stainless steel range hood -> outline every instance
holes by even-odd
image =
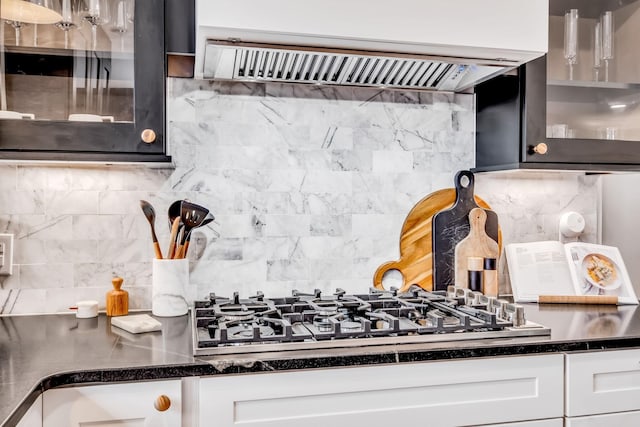
[[[331,85],[350,85],[462,92],[480,82],[508,71],[545,53],[547,49],[548,0],[396,0],[392,3],[381,0],[324,0],[321,10],[310,9],[310,2],[295,0],[267,0],[238,2],[234,0],[196,0],[196,52],[195,77],[203,79],[250,81],[273,81]]]

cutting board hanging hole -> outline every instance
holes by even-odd
[[[396,269],[389,269],[383,273],[382,278],[382,285],[385,290],[390,290],[393,288],[400,289],[404,287],[405,281],[404,276],[400,270]]]
[[[470,176],[466,175],[461,175],[459,178],[460,187],[464,188],[468,188],[472,183]]]

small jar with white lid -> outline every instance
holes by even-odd
[[[92,318],[98,316],[98,302],[94,300],[85,300],[83,301],[78,301],[76,304],[76,318]]]

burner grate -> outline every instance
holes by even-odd
[[[348,294],[340,288],[332,294],[324,295],[317,289],[312,293],[293,291],[291,297],[265,298],[262,293],[242,299],[236,291],[231,299],[212,294],[207,299],[195,302],[192,314],[194,329],[194,354],[208,354],[265,351],[267,347],[276,350],[354,346],[436,341],[452,339],[472,339],[484,337],[550,335],[548,328],[525,321],[523,307],[467,290],[451,287],[446,291],[428,292],[414,286],[405,293],[373,289],[367,294]]]

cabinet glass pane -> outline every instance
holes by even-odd
[[[547,80],[547,137],[589,139],[607,139],[640,141],[640,30],[640,0],[550,0],[549,41]]]
[[[112,122],[132,122],[134,118],[134,56],[133,52],[134,30],[134,0],[0,0],[0,13],[2,20],[0,24],[0,118],[8,119],[97,121]]]

